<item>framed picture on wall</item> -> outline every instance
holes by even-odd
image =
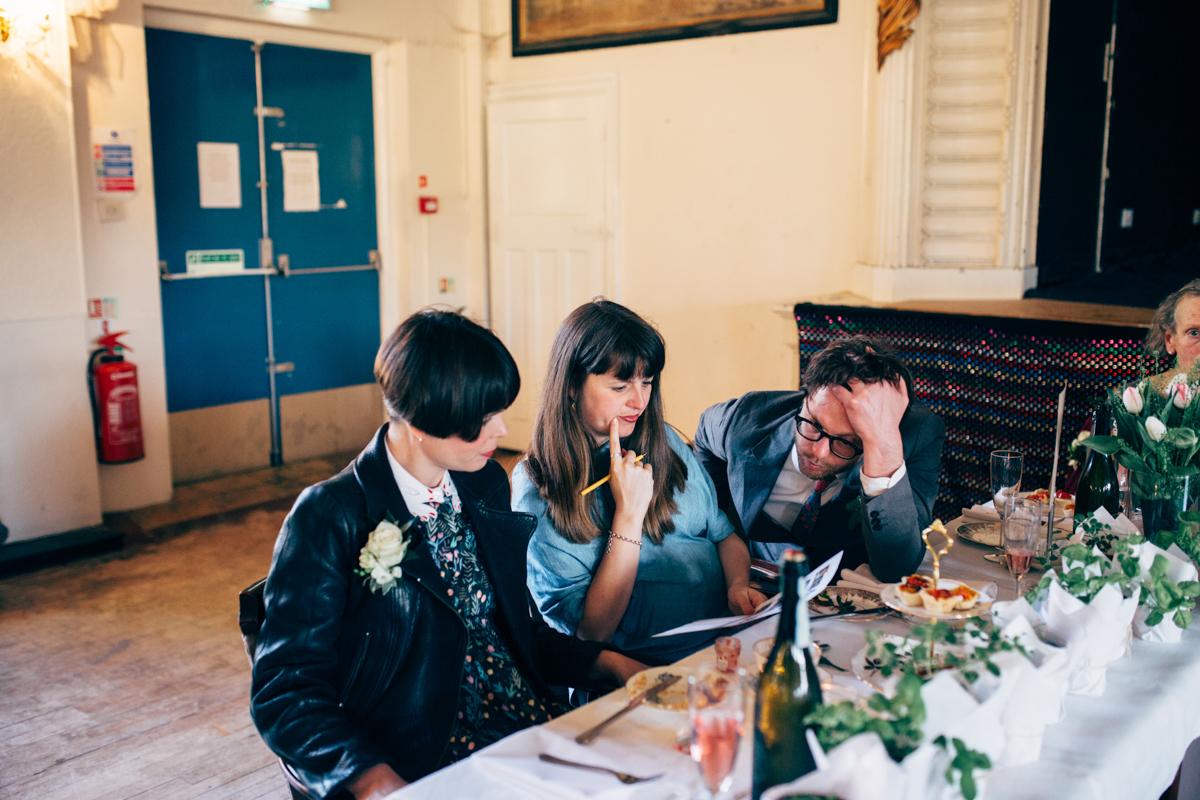
[[[722,35],[778,28],[833,23],[837,21],[837,0],[681,0],[673,3],[660,0],[512,0],[512,28],[513,56],[522,56],[646,43],[668,40]]]

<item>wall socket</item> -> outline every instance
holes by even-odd
[[[110,222],[125,220],[125,210],[124,201],[119,199],[103,198],[98,198],[96,201],[96,210],[98,221],[103,222]]]
[[[1120,223],[1120,228],[1131,228],[1133,225],[1133,209],[1129,208],[1125,208],[1121,210]]]

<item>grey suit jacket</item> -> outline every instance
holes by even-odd
[[[844,553],[842,567],[851,569],[865,562],[880,580],[890,582],[915,571],[925,554],[920,532],[929,525],[936,496],[945,426],[922,402],[914,399],[900,422],[901,433],[907,474],[893,487],[872,499],[862,495],[859,462],[851,468],[837,497],[824,504],[806,541],[800,542],[815,565],[842,549]],[[779,476],[794,442],[794,417],[803,396],[798,392],[752,392],[709,408],[702,414],[694,444],[697,456],[715,482],[719,502],[743,538],[751,531]],[[852,527],[850,502],[860,497],[860,525]]]

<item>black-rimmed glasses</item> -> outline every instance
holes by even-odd
[[[815,422],[797,414],[795,418],[795,423],[797,434],[808,441],[818,442],[823,438],[829,439],[829,447],[832,454],[844,460],[852,459],[862,454],[862,448],[847,439],[832,435],[827,433]]]

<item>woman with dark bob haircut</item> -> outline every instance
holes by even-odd
[[[525,588],[525,544],[536,523],[530,515],[511,512],[506,472],[490,457],[507,430],[502,415],[520,389],[516,364],[502,343],[490,332],[456,313],[426,310],[409,317],[382,344],[374,367],[390,419],[353,463],[336,476],[302,492],[279,534],[264,594],[265,615],[255,651],[250,712],[264,740],[283,761],[291,781],[312,797],[378,798],[515,731],[547,720],[562,710],[549,686],[584,686],[601,677],[622,681],[644,666],[599,645],[560,634],[531,616]]]
[[[651,639],[653,635],[699,619],[749,612],[765,597],[749,587],[750,552],[718,505],[714,485],[686,442],[665,423],[659,381],[666,357],[663,339],[651,325],[622,305],[601,299],[573,310],[556,335],[528,458],[513,471],[513,507],[534,514],[539,522],[528,548],[528,586],[543,616],[558,630],[591,641],[608,642],[641,658],[668,661],[708,644],[715,632]],[[583,489],[606,475],[608,483],[585,496]]]

